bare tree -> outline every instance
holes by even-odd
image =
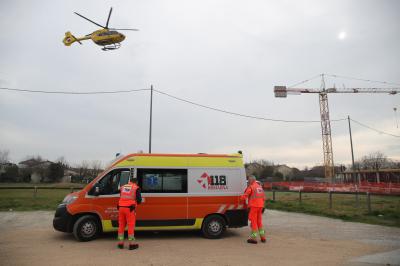
[[[9,162],[9,150],[0,150],[0,164],[4,164]]]
[[[101,161],[97,160],[93,160],[90,165],[91,171],[91,177],[94,178],[100,173],[102,168],[101,167],[101,163],[102,165]]]
[[[368,155],[364,156],[363,156],[359,162],[357,162],[361,169],[378,169],[387,168],[391,166],[392,165],[392,161],[391,160],[387,158],[387,156],[380,152],[375,152]]]
[[[89,172],[89,163],[85,160],[83,160],[78,166],[77,168],[79,169],[79,176],[85,177],[83,176],[88,176]]]
[[[67,161],[64,156],[61,156],[56,159],[56,163],[58,163],[63,166],[64,169],[66,169],[70,167]]]

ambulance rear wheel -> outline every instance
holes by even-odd
[[[216,239],[221,237],[224,232],[226,228],[226,223],[223,217],[222,217],[218,215],[211,215],[204,220],[202,227],[202,232],[204,237],[212,239]]]
[[[79,241],[83,241],[83,242],[92,240],[96,238],[98,236],[100,229],[97,219],[94,216],[90,215],[85,215],[81,217],[75,222],[75,223],[73,227],[73,234],[75,238]]]

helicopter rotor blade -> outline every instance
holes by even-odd
[[[107,28],[91,20],[80,14],[76,12],[74,12],[75,14],[83,18],[84,19],[85,19],[94,24],[100,27],[105,28]]]
[[[111,16],[112,11],[112,7],[111,6],[109,13],[105,28],[108,28],[109,21]]]
[[[109,30],[119,30],[132,31],[139,31],[139,29],[124,29],[112,28]]]

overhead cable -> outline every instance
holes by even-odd
[[[278,122],[295,123],[319,123],[322,121],[318,120],[288,120],[269,118],[244,114],[229,111],[201,104],[188,100],[169,94],[159,90],[153,89],[153,91],[171,98],[194,105],[200,107],[211,110],[219,112],[237,116],[254,119],[268,121]],[[334,122],[347,120],[347,118],[342,118],[344,119],[335,119],[330,121]]]
[[[382,81],[373,80],[358,78],[346,76],[337,75],[333,74],[323,74],[326,76],[330,76],[330,77],[346,79],[353,80],[363,81],[368,82],[384,84],[389,85],[393,85],[400,86],[400,83],[397,83]]]
[[[321,77],[322,75],[323,74],[319,74],[310,78],[294,84],[290,86],[288,86],[288,88],[292,88],[299,85],[306,83],[317,78],[317,77]]]
[[[379,133],[382,134],[388,135],[394,137],[400,138],[400,135],[397,135],[385,132],[381,130],[379,130],[377,129],[364,124],[351,118],[350,119],[350,120],[358,124],[359,125],[374,131]]]
[[[54,94],[62,94],[79,95],[83,95],[102,94],[112,94],[127,93],[139,91],[147,91],[151,89],[140,89],[126,90],[106,91],[91,91],[93,92],[87,91],[83,92],[63,91],[56,91],[36,90],[21,89],[7,88],[0,88],[0,90],[4,90],[22,92],[35,93]]]

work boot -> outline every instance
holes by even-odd
[[[139,245],[137,244],[129,244],[129,250],[132,250],[140,248],[139,247]]]
[[[266,243],[265,230],[264,229],[260,229],[259,232],[260,238],[262,243]]]
[[[257,240],[250,238],[247,240],[247,243],[253,244],[257,244]]]
[[[123,249],[124,248],[124,244],[122,243],[118,243],[117,247],[120,249]]]

